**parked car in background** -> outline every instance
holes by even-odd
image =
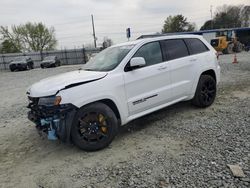
[[[26,56],[21,56],[23,57],[17,57],[12,60],[9,65],[9,69],[13,72],[14,71],[20,71],[24,70],[33,69],[34,67],[34,63],[32,59],[30,57]]]
[[[40,66],[42,67],[40,68],[47,68],[56,67],[61,65],[61,61],[56,57],[58,56],[48,56],[46,57],[45,57]]]

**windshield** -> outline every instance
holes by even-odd
[[[83,66],[84,71],[85,70],[94,71],[108,71],[112,70],[117,66],[118,66],[123,59],[129,52],[134,46],[135,45],[123,45],[125,46],[121,46],[108,48],[99,53],[88,61],[86,65]]]
[[[24,57],[17,57],[12,60],[14,61],[26,61],[26,58]]]
[[[45,60],[54,60],[55,58],[55,56],[48,56],[43,59]]]

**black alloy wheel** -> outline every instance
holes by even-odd
[[[206,80],[203,84],[201,91],[201,96],[203,97],[201,97],[203,101],[203,103],[207,105],[211,103],[211,101],[213,101],[215,97],[216,89],[216,87],[213,80],[209,79],[210,80]]]
[[[100,113],[95,112],[91,112],[91,113],[84,114],[84,116],[79,118],[78,121],[78,130],[81,137],[83,139],[88,142],[93,142],[91,143],[100,142],[105,139],[108,135],[108,121],[104,115]]]
[[[72,129],[71,134],[72,139],[75,144],[80,148],[89,151],[93,151],[101,149],[109,145],[112,141],[117,133],[118,126],[117,119],[113,111],[106,105],[102,103],[96,103],[89,105],[80,109],[75,118]]]
[[[198,83],[195,95],[192,101],[194,105],[198,106],[199,107],[207,107],[211,105],[214,101],[216,96],[216,82],[214,78],[212,76],[208,75],[201,75],[200,79]]]

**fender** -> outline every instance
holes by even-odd
[[[214,71],[216,78],[217,81],[217,74],[214,68],[212,67],[210,68],[202,69],[198,75],[200,75],[196,77],[193,83],[192,90],[192,97],[193,97],[196,91],[197,86],[200,78],[203,73],[210,70]]]

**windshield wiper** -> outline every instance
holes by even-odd
[[[90,69],[86,68],[88,69],[83,68],[85,69],[80,68],[82,69],[80,70],[92,71],[96,71],[92,69]]]

